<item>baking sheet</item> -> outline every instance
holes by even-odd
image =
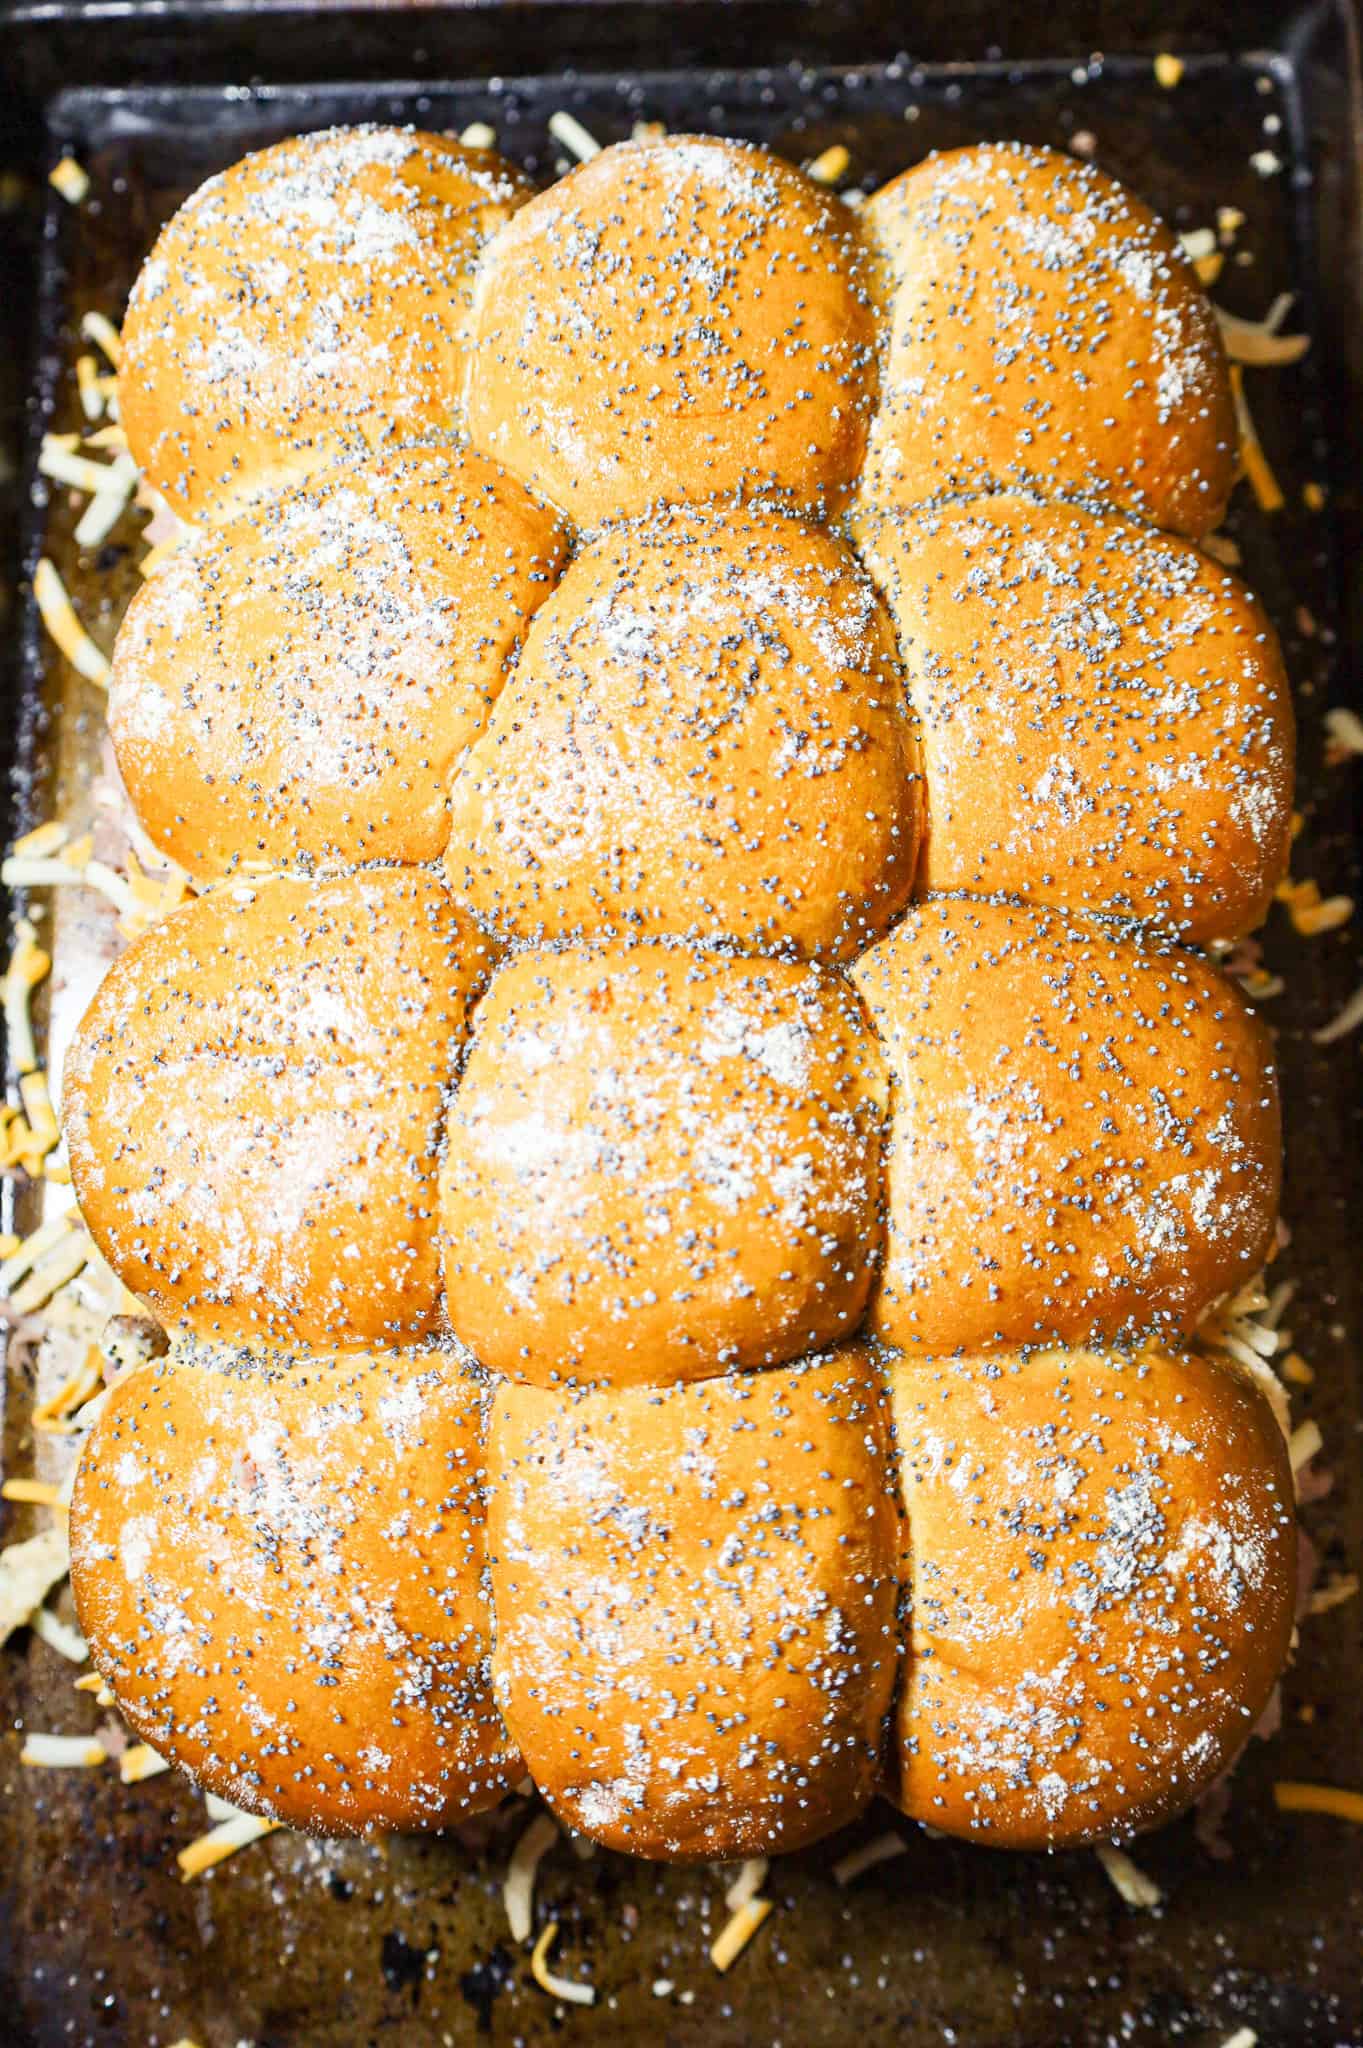
[[[71,1691],[72,1669],[39,1641],[0,1653],[0,2040],[14,2048],[73,2043],[338,2048],[374,2041],[539,2043],[559,2034],[598,2044],[908,2044],[1218,2043],[1247,2024],[1266,2048],[1362,2041],[1363,1836],[1338,1821],[1275,1813],[1270,1784],[1287,1776],[1363,1786],[1359,1600],[1305,1624],[1278,1741],[1253,1743],[1236,1776],[1224,1862],[1211,1858],[1186,1821],[1141,1842],[1134,1853],[1166,1895],[1157,1913],[1135,1913],[1117,1897],[1092,1854],[1013,1858],[933,1839],[879,1807],[845,1837],[775,1866],[766,1888],[778,1908],[727,1978],[710,1968],[707,1946],[724,1921],[725,1875],[556,1852],[541,1868],[538,1915],[560,1921],[555,1967],[597,1986],[595,2008],[562,2010],[534,1986],[499,1903],[508,1846],[532,1809],[511,1811],[488,1840],[321,1844],[278,1833],[190,1887],[180,1884],[173,1852],[204,1827],[203,1803],[175,1778],[124,1789],[113,1772],[38,1772],[17,1764],[24,1729],[85,1732],[100,1715]],[[1347,599],[1356,503],[1352,355],[1357,346],[1356,170],[1341,74],[1305,53],[1190,60],[1176,89],[1160,88],[1148,60],[594,77],[454,85],[69,92],[49,107],[49,162],[68,146],[92,174],[92,200],[78,210],[47,200],[39,256],[36,387],[26,462],[42,429],[78,426],[73,369],[80,313],[94,307],[115,317],[158,224],[202,177],[272,138],[340,120],[400,120],[451,131],[489,120],[505,153],[547,178],[558,166],[546,118],[566,106],[603,142],[646,119],[765,140],[800,160],[842,141],[866,190],[934,148],[1000,135],[1087,149],[1183,229],[1214,225],[1218,206],[1246,215],[1214,296],[1251,317],[1288,289],[1316,344],[1300,369],[1246,373],[1253,414],[1289,502],[1270,519],[1242,488],[1226,526],[1283,636],[1302,723],[1296,874],[1359,894],[1355,801],[1363,764],[1322,765],[1323,712],[1349,699],[1358,645]],[[1279,907],[1265,934],[1266,963],[1287,985],[1263,1010],[1279,1034],[1287,1112],[1289,1249],[1274,1274],[1300,1283],[1288,1320],[1317,1378],[1294,1412],[1319,1418],[1335,1483],[1305,1518],[1328,1569],[1357,1569],[1363,1543],[1358,1332],[1363,1293],[1355,1237],[1363,1162],[1356,1080],[1359,1039],[1322,1049],[1310,1037],[1359,985],[1358,930],[1299,940]],[[8,619],[21,660],[16,830],[55,812],[82,824],[104,772],[99,695],[49,652],[29,612]],[[125,520],[92,562],[72,542],[77,505],[26,480],[25,554],[53,557],[88,628],[106,649],[136,577],[138,520]],[[113,913],[86,891],[64,890],[43,928],[56,938],[51,1017],[54,1063],[115,940]],[[28,1369],[9,1373],[3,1441],[6,1472],[35,1470]],[[828,1867],[847,1847],[897,1824],[907,1851],[843,1892]],[[0,1541],[25,1532],[24,1511],[0,1508]],[[1324,513],[1301,498],[1313,481],[1329,493]]]

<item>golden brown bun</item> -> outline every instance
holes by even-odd
[[[897,1704],[894,1797],[912,1817],[1000,1848],[1060,1847],[1149,1827],[1182,1809],[1234,1759],[1266,1704],[1290,1646],[1295,1578],[1294,1494],[1284,1441],[1263,1395],[1238,1368],[1193,1354],[1056,1352],[894,1363],[889,1374],[908,1533],[909,1654]]]
[[[312,884],[286,877],[229,885],[169,916],[117,960],[89,1008],[65,1067],[64,1121],[77,1197],[91,1234],[121,1279],[168,1323],[227,1340],[356,1345],[418,1337],[441,1326],[436,1173],[443,1098],[465,1039],[469,1009],[493,956],[436,879],[421,871],[387,869]]]
[[[582,1398],[505,1385],[496,1394],[490,1444],[489,1549],[498,1622],[493,1664],[496,1697],[542,1793],[567,1822],[613,1848],[652,1858],[741,1857],[797,1848],[851,1819],[870,1797],[896,1670],[894,1561],[898,1522],[885,1462],[883,1385],[858,1346],[792,1368],[659,1390],[600,1391]]]
[[[1149,1332],[1172,1338],[1189,1331],[1214,1298],[1243,1284],[1263,1261],[1273,1236],[1281,1177],[1277,1083],[1267,1035],[1234,988],[1194,954],[1112,921],[969,899],[934,899],[919,906],[852,970],[892,1070],[892,1118],[886,1165],[887,1236],[883,1277],[872,1307],[872,1325],[890,1344],[923,1346],[934,1354],[1053,1341],[1084,1343]]]
[[[415,130],[340,128],[286,140],[247,157],[198,189],[164,228],[132,291],[122,332],[119,412],[140,471],[179,510],[202,511],[223,495],[330,461],[451,429],[457,424],[474,271],[480,247],[531,190],[521,174],[497,156]]]
[[[527,619],[552,586],[562,559],[557,523],[506,474],[471,452],[427,450],[390,457],[378,465],[334,470],[199,530],[136,594],[117,637],[108,719],[122,774],[137,812],[157,845],[193,873],[217,874],[243,858],[290,861],[437,860],[448,833],[447,786],[453,763],[483,728]]]
[[[856,537],[891,609],[920,724],[929,808],[919,888],[1013,893],[1031,901],[1153,917],[1192,940],[1236,937],[1262,921],[1288,859],[1295,740],[1290,695],[1274,627],[1245,586],[1186,542],[1128,522],[1011,493],[906,513],[860,516]]]
[[[792,166],[749,144],[676,135],[613,145],[534,198],[488,249],[478,275],[466,398],[469,431],[477,444],[586,527],[659,501],[777,490],[800,508],[837,500],[860,466],[874,384],[875,333],[852,214]]]
[[[850,957],[885,929],[909,898],[922,804],[916,742],[889,620],[855,559],[834,539],[791,519],[738,512],[728,517],[682,510],[609,532],[579,555],[532,625],[504,697],[453,781],[447,871],[454,891],[507,936],[731,936],[748,945]]]
[[[871,430],[860,495],[873,505],[912,505],[952,488],[1029,483],[1051,496],[1083,493],[1197,538],[1218,525],[1234,481],[1236,438],[1229,382],[1214,316],[1174,235],[1134,196],[1091,164],[1029,145],[995,142],[931,156],[875,193],[862,214],[883,310],[885,341],[880,407]]]
[[[208,1789],[240,1807],[325,1833],[435,1827],[495,1802],[523,1771],[489,1691],[490,1614],[484,1590],[482,1389],[437,1352],[278,1355],[189,1351],[178,1362],[160,1361],[119,1381],[81,1459],[72,1508],[72,1577],[80,1621],[98,1667],[135,1732]]]
[[[878,1253],[884,1069],[855,994],[840,977],[801,963],[729,958],[650,946],[519,956],[502,967],[479,1010],[475,1038],[449,1115],[441,1194],[449,1324],[487,1367],[544,1386],[566,1381],[665,1384],[750,1365],[777,1364],[852,1329],[863,1312]]]

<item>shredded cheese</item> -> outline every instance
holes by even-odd
[[[587,162],[601,152],[601,145],[579,121],[567,110],[558,110],[548,120],[548,130],[551,136],[581,162]]]
[[[150,548],[139,563],[139,571],[144,578],[149,578],[155,574],[169,557],[178,551],[183,538],[183,534],[176,534]]]
[[[127,507],[131,494],[131,489],[120,485],[101,491],[93,496],[77,524],[73,536],[78,548],[88,551],[100,546],[119,521]]]
[[[1308,1600],[1306,1613],[1313,1617],[1329,1612],[1355,1598],[1359,1594],[1360,1582],[1358,1576],[1352,1573],[1336,1574],[1313,1591]]]
[[[1222,2048],[1257,2048],[1258,2036],[1254,2029],[1246,2026],[1238,2029],[1222,2043]]]
[[[833,1865],[832,1874],[839,1887],[848,1887],[872,1867],[907,1853],[907,1845],[902,1838],[892,1831],[886,1831],[858,1849],[850,1852]]]
[[[1312,1034],[1315,1043],[1323,1045],[1332,1043],[1350,1034],[1363,1024],[1363,986],[1360,986],[1341,1011],[1323,1027]]]
[[[37,1053],[29,1007],[32,991],[46,978],[51,966],[51,957],[37,942],[36,930],[31,921],[24,917],[16,925],[16,944],[6,967],[3,985],[3,1005],[8,1043],[12,1059],[21,1076],[37,1069]]]
[[[0,864],[0,880],[8,887],[38,887],[59,886],[82,882],[97,889],[124,915],[136,911],[137,905],[126,878],[103,862],[87,858],[77,864],[67,858],[63,855],[51,860],[34,861],[12,856]]]
[[[170,1770],[170,1764],[147,1744],[137,1744],[129,1747],[120,1758],[119,1769],[121,1781],[125,1784],[140,1783],[160,1775]]]
[[[1303,333],[1282,336],[1271,323],[1272,313],[1267,321],[1253,322],[1231,313],[1218,305],[1214,309],[1225,351],[1232,363],[1258,367],[1285,367],[1299,362],[1311,346],[1310,337]]]
[[[828,147],[807,166],[807,175],[817,183],[828,185],[834,184],[845,175],[850,166],[851,158],[848,150],[843,144],[833,144]]]
[[[58,1484],[31,1478],[18,1477],[5,1480],[0,1486],[0,1497],[12,1503],[51,1507],[60,1505],[60,1488]]]
[[[115,463],[103,463],[67,450],[62,436],[45,435],[37,464],[40,474],[88,495],[111,491],[122,481]],[[125,496],[129,494],[131,487],[129,483]]]
[[[549,1813],[539,1813],[519,1837],[511,1856],[503,1889],[503,1900],[513,1939],[520,1944],[529,1938],[533,1924],[533,1898],[538,1865],[559,1837],[560,1831],[557,1823]]]
[[[1340,928],[1351,919],[1354,909],[1353,899],[1345,895],[1323,898],[1315,880],[1294,881],[1289,877],[1278,884],[1275,894],[1277,899],[1285,903],[1295,930],[1302,936],[1317,936]]]
[[[0,1295],[11,1295],[16,1284],[48,1250],[80,1223],[74,1206],[53,1217],[33,1231],[0,1266]]]
[[[1324,1446],[1319,1424],[1312,1418],[1305,1421],[1294,1430],[1289,1442],[1289,1459],[1294,1473],[1299,1472]]]
[[[735,1880],[727,1888],[725,1896],[726,1907],[731,1914],[738,1911],[759,1893],[766,1879],[769,1868],[769,1860],[763,1856],[743,1861]]]
[[[89,1658],[88,1646],[78,1631],[44,1606],[37,1609],[31,1619],[31,1626],[35,1634],[66,1660],[77,1665],[86,1663]]]
[[[70,832],[69,826],[57,820],[50,820],[33,828],[14,842],[12,852],[15,856],[41,858],[56,852],[68,841]]]
[[[497,138],[495,129],[487,123],[479,121],[470,124],[460,133],[459,140],[467,149],[488,150],[495,148]]]
[[[184,1881],[188,1882],[212,1868],[245,1847],[275,1831],[281,1825],[276,1820],[240,1813],[211,1829],[177,1853],[176,1860]]]
[[[65,201],[74,206],[81,205],[89,192],[90,180],[82,166],[66,153],[48,174],[48,182]]]
[[[1153,66],[1155,78],[1158,84],[1166,90],[1175,88],[1180,82],[1184,74],[1185,66],[1183,61],[1171,53],[1161,52],[1156,55]]]
[[[107,687],[112,665],[80,624],[65,588],[53,564],[45,557],[39,561],[33,580],[33,594],[45,627],[62,654],[83,677],[101,687]]]
[[[1162,1902],[1163,1895],[1159,1887],[1122,1851],[1109,1844],[1102,1844],[1097,1847],[1096,1853],[1109,1880],[1126,1903],[1136,1910],[1151,1910]]]
[[[78,394],[83,415],[88,422],[94,423],[103,417],[105,409],[105,397],[95,358],[86,352],[78,356],[75,366]]]
[[[558,1976],[551,1972],[548,1966],[548,1957],[558,1933],[559,1922],[551,1920],[542,1931],[532,1952],[531,1969],[535,1982],[548,1994],[566,2002],[589,2006],[595,2004],[596,1992],[593,1986]]]
[[[76,1278],[88,1263],[92,1248],[91,1242],[83,1231],[72,1232],[36,1262],[28,1277],[12,1292],[11,1301],[17,1313],[28,1314],[44,1306],[63,1288]]]
[[[48,1078],[45,1072],[40,1069],[22,1075],[20,1079],[20,1093],[28,1121],[32,1152],[43,1157],[55,1148],[60,1138],[60,1131],[51,1099]]]
[[[90,1737],[66,1737],[50,1734],[34,1734],[27,1737],[20,1755],[20,1764],[40,1768],[93,1768],[103,1766],[108,1759],[106,1750],[98,1740]]]
[[[70,1562],[67,1535],[63,1528],[54,1526],[27,1540],[7,1546],[0,1553],[0,1644],[4,1643],[14,1631],[28,1624],[51,1590],[68,1573]]]
[[[773,1909],[773,1902],[769,1899],[751,1898],[731,1915],[710,1948],[710,1961],[718,1972],[726,1973],[753,1938]]]
[[[1241,464],[1261,510],[1270,513],[1281,510],[1285,502],[1284,496],[1262,446],[1244,393],[1242,368],[1239,363],[1231,362],[1229,372],[1239,432]]]
[[[1319,1784],[1296,1781],[1279,1781],[1273,1786],[1275,1803],[1281,1811],[1318,1813],[1363,1825],[1363,1792]]]
[[[81,332],[84,337],[96,344],[116,371],[121,360],[121,339],[118,331],[107,317],[97,311],[87,311],[81,319]]]
[[[90,1345],[80,1363],[57,1392],[34,1408],[30,1419],[35,1430],[68,1435],[75,1426],[70,1418],[98,1392],[103,1382],[103,1358],[98,1346]]]

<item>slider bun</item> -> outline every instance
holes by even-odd
[[[446,788],[453,762],[482,729],[524,625],[558,573],[563,545],[556,523],[506,474],[473,453],[427,450],[328,473],[239,510],[177,550],[134,598],[116,641],[108,718],[120,767],[137,812],[158,846],[193,873],[218,873],[246,857],[276,862],[390,860],[418,863],[439,858],[448,832]]]
[[[1280,1185],[1279,1097],[1268,1037],[1235,989],[1203,961],[1150,934],[1106,920],[970,899],[930,899],[852,969],[892,1071],[892,1119],[886,1166],[887,1235],[883,1276],[871,1310],[873,1326],[889,1343],[946,1352],[1059,1341],[1081,1343],[1155,1331],[1170,1339],[1190,1331],[1213,1299],[1242,1285],[1261,1265],[1272,1242]]]
[[[902,697],[902,676],[889,620],[855,558],[834,539],[791,519],[741,512],[723,518],[687,510],[608,532],[578,556],[533,623],[504,696],[454,780],[447,872],[455,892],[508,937],[565,937],[605,930],[624,936],[731,936],[750,946],[852,956],[886,928],[909,897],[922,807],[916,738]]]
[[[248,156],[198,189],[164,228],[134,287],[124,323],[119,383],[120,414],[137,467],[178,511],[200,513],[228,494],[425,434],[449,432],[457,422],[473,273],[480,247],[531,190],[523,176],[499,157],[413,130],[345,127],[293,138]]]
[[[498,1625],[493,1665],[496,1697],[541,1791],[563,1820],[611,1847],[642,1857],[732,1858],[796,1849],[853,1818],[873,1792],[896,1670],[894,1565],[898,1522],[885,1462],[883,1385],[857,1346],[786,1369],[674,1388],[601,1391],[579,1398],[504,1384],[497,1393],[488,1455],[495,1475],[487,1531]]]
[[[1236,433],[1229,381],[1214,315],[1174,235],[1138,199],[1102,172],[1067,155],[1018,143],[994,143],[933,155],[873,194],[860,219],[871,248],[884,329],[881,401],[870,438],[860,492],[873,506],[912,505],[952,488],[1025,483],[1053,496],[1085,494],[1197,539],[1219,524],[1235,477]]]
[[[837,499],[859,469],[874,386],[874,332],[852,214],[799,171],[755,146],[705,137],[670,136],[611,146],[533,199],[488,249],[479,270],[465,406],[472,440],[584,526],[667,499],[695,500],[738,492],[778,491],[802,509]]]
[[[227,886],[182,908],[145,933],[112,967],[85,1016],[65,1068],[64,1119],[77,1195],[90,1233],[122,1281],[169,1325],[232,1341],[358,1345],[418,1337],[441,1326],[436,1174],[443,1100],[466,1035],[469,1007],[492,959],[487,944],[457,911],[439,882],[422,871],[385,869],[313,884],[285,877]]]
[[[1032,901],[1156,918],[1192,941],[1236,937],[1262,921],[1288,860],[1294,753],[1291,701],[1276,633],[1246,586],[1184,541],[1070,506],[1001,494],[858,521],[858,541],[891,609],[919,720],[930,812],[919,877],[920,889],[1013,893]]]
[[[862,1316],[878,1254],[884,1069],[855,994],[841,978],[812,966],[650,947],[516,956],[497,975],[478,1012],[477,1030],[450,1114],[440,1194],[450,1326],[488,1368],[544,1386],[567,1381],[668,1384],[750,1365],[777,1364],[850,1330]]]
[[[889,1375],[907,1527],[908,1658],[896,1708],[893,1794],[908,1815],[1000,1848],[1062,1847],[1151,1827],[1182,1809],[1234,1759],[1266,1705],[1290,1647],[1295,1579],[1295,1512],[1286,1446],[1263,1394],[1238,1367],[1194,1354],[1150,1350],[1135,1356],[1079,1351],[894,1363]]]
[[[494,1803],[523,1771],[491,1698],[488,1668],[491,1631],[484,1577],[482,1391],[437,1352],[288,1355],[193,1350],[117,1382],[80,1463],[72,1508],[72,1579],[80,1621],[98,1668],[139,1737],[233,1805],[327,1834],[432,1828]]]

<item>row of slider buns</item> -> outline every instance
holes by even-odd
[[[1279,1198],[1277,1089],[1268,1040],[1233,987],[1180,942],[1235,937],[1261,917],[1286,856],[1293,731],[1277,643],[1254,598],[1191,544],[1219,520],[1234,472],[1233,427],[1213,321],[1171,237],[1137,201],[1089,167],[1009,145],[929,159],[852,214],[764,152],[694,137],[620,145],[536,197],[507,165],[434,138],[376,129],[286,142],[208,183],[164,231],[125,321],[121,414],[143,472],[196,526],[131,606],[116,649],[109,723],[142,823],[210,891],[138,940],[105,980],[66,1067],[63,1110],[81,1211],[117,1273],[173,1331],[172,1357],[118,1384],[85,1453],[72,1510],[73,1584],[95,1658],[138,1733],[233,1803],[324,1831],[437,1826],[494,1802],[526,1771],[574,1826],[643,1856],[762,1854],[817,1839],[885,1788],[915,1818],[1001,1845],[1062,1844],[1130,1832],[1184,1806],[1238,1751],[1287,1654],[1294,1564],[1291,1473],[1270,1404],[1239,1368],[1194,1348],[1198,1320],[1269,1254]]]

